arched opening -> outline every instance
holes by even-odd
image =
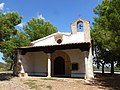
[[[65,77],[70,77],[71,76],[71,61],[70,61],[70,58],[67,53],[65,53],[64,51],[55,51],[54,53],[53,52],[51,57],[52,63],[51,64],[52,64],[51,72],[52,71],[52,76],[65,76]],[[57,60],[59,60],[58,63],[58,64],[61,58],[61,62],[62,64],[61,65],[62,67],[64,67],[63,70],[64,73],[60,75],[55,75],[56,73],[55,73],[55,68],[56,68],[56,72],[59,71],[61,71],[56,68],[57,66],[55,66],[54,64],[57,63]],[[62,62],[63,62],[63,63]],[[56,64],[57,65],[57,64]],[[60,64],[59,64],[60,65]],[[63,66],[62,65],[63,65]]]
[[[59,56],[60,57],[55,58],[54,63],[54,75],[60,76],[61,75],[65,75],[65,62],[63,58]]]
[[[79,22],[77,22],[77,26],[78,32],[83,32],[84,31],[83,26],[83,22],[81,21]]]

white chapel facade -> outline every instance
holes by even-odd
[[[92,59],[92,47],[91,43],[90,30],[89,21],[78,18],[76,21],[71,24],[71,32],[58,32],[45,37],[32,42],[31,41],[31,46],[26,47],[22,47],[18,48],[17,59],[16,64],[16,68],[18,68],[20,69],[17,69],[17,73],[15,72],[13,72],[17,74],[27,76],[34,75],[50,77],[82,77],[86,79],[93,78],[94,78],[93,72]],[[79,26],[83,28],[83,32],[79,32],[78,30],[79,23],[82,23],[82,27],[81,25]]]

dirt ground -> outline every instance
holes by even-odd
[[[83,79],[75,78],[58,78],[54,77],[50,78],[42,77],[26,77],[28,78],[22,77],[23,78],[17,77],[13,77],[12,74],[2,73],[0,73],[0,90],[120,90],[120,75],[115,75],[103,74],[105,75],[99,74],[95,74],[95,78],[92,80],[88,81]]]

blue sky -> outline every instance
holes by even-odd
[[[16,11],[23,17],[22,22],[18,27],[20,27],[28,21],[34,17],[38,18],[39,17],[45,18],[45,20],[49,20],[52,24],[56,26],[60,32],[70,32],[70,24],[78,18],[82,18],[91,22],[91,24],[92,26],[93,18],[96,15],[93,12],[93,7],[94,9],[97,4],[101,3],[102,0],[0,0],[0,12],[7,12]],[[1,57],[0,59],[0,63],[2,61]],[[0,53],[0,57],[2,56]]]

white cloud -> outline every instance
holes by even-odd
[[[25,23],[21,23],[17,25],[17,26],[22,28],[24,24]]]
[[[42,14],[38,15],[37,14],[37,18],[40,18],[44,20],[46,19],[42,16]]]
[[[5,3],[0,3],[0,10],[4,10],[3,9],[5,5]]]

